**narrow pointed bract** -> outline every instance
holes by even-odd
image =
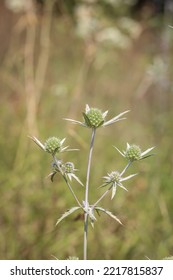
[[[73,177],[81,186],[85,186],[84,185],[77,176],[73,173],[69,173],[65,175],[67,175],[67,178],[68,176],[71,182]]]
[[[30,138],[42,149],[45,151],[45,147],[44,144],[43,144],[34,136],[27,136]]]
[[[142,153],[141,155],[142,157],[148,153],[156,147],[152,147],[148,149],[143,152]]]
[[[103,124],[104,127],[112,124],[121,120],[127,119],[125,118],[119,118],[122,116],[130,111],[131,110],[127,110],[127,111],[121,113],[115,117],[108,121]]]
[[[82,122],[75,120],[67,118],[63,118],[63,120],[66,120],[71,122],[75,124],[78,124],[85,127],[87,126]]]
[[[117,187],[117,186],[114,182],[112,186],[112,190],[111,201],[113,199],[116,193]]]

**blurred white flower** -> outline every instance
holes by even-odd
[[[162,58],[156,56],[154,59],[153,63],[150,65],[149,66],[147,70],[147,73],[151,78],[153,82],[153,83],[157,84],[161,86],[167,86],[169,84],[168,75],[168,66],[164,61]]]
[[[98,32],[96,38],[97,42],[102,43],[109,43],[115,46],[116,47],[123,49],[130,47],[131,43],[131,41],[129,37],[121,32],[120,29],[119,29],[115,27],[107,27],[109,28],[104,28],[102,31]]]
[[[132,19],[128,17],[122,17],[118,22],[118,24],[123,32],[125,32],[129,34],[129,36],[133,39],[138,38],[142,31],[142,28],[140,24],[136,21],[135,21]]]
[[[83,4],[79,5],[78,5],[75,12],[76,14],[77,24],[76,31],[79,36],[83,38],[87,38],[97,31],[99,25],[98,21],[95,16],[94,16],[92,7],[85,5],[81,5]]]
[[[7,8],[11,10],[15,13],[23,12],[29,9],[31,6],[32,5],[31,0],[5,0],[5,4]]]
[[[51,93],[56,96],[58,97],[61,96],[66,96],[68,93],[68,87],[64,84],[55,84],[53,85],[52,85],[51,89]]]

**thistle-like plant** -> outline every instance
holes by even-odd
[[[118,152],[128,161],[125,167],[122,171],[115,171],[108,172],[106,176],[103,176],[103,182],[100,187],[107,188],[98,198],[92,205],[89,201],[90,180],[91,164],[93,152],[95,136],[98,128],[105,127],[113,124],[117,122],[125,119],[123,116],[130,111],[123,112],[111,119],[106,121],[108,111],[103,112],[97,108],[90,108],[87,104],[84,112],[83,113],[83,121],[78,121],[66,118],[65,120],[69,121],[75,124],[81,125],[85,128],[91,129],[91,137],[87,168],[86,171],[86,179],[84,183],[82,183],[75,173],[77,170],[72,162],[63,162],[61,155],[60,153],[77,150],[75,149],[69,149],[69,146],[64,147],[65,138],[61,140],[60,138],[55,137],[51,137],[46,140],[44,144],[35,137],[33,136],[30,137],[42,150],[52,155],[53,160],[52,169],[51,173],[48,175],[53,182],[54,177],[57,173],[61,175],[73,196],[75,201],[77,205],[71,208],[64,213],[57,221],[56,226],[64,219],[71,214],[78,210],[82,211],[84,215],[84,230],[83,253],[83,257],[85,261],[87,259],[88,235],[88,226],[90,221],[91,226],[94,227],[94,224],[97,219],[96,218],[95,213],[103,212],[115,220],[119,223],[122,224],[118,217],[109,210],[98,206],[105,196],[111,192],[111,199],[113,199],[117,193],[117,186],[127,191],[127,188],[121,183],[133,177],[138,174],[132,174],[125,177],[124,178],[124,174],[133,162],[136,161],[142,160],[152,155],[148,153],[154,149],[154,147],[152,147],[143,152],[142,152],[140,147],[134,144],[132,145],[127,144],[126,150],[121,152],[117,147],[115,147]],[[81,201],[78,197],[72,186],[72,179],[78,183],[85,188],[84,198]]]

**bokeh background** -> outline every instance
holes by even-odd
[[[56,220],[70,207],[75,206],[75,201],[58,175],[53,183],[46,177],[51,171],[51,157],[43,152],[27,136],[34,135],[44,142],[49,136],[66,137],[66,144],[74,148],[80,148],[80,152],[65,153],[62,158],[67,161],[73,161],[79,170],[78,175],[82,181],[85,181],[87,161],[91,132],[87,129],[69,124],[62,119],[66,117],[81,120],[86,102],[92,107],[98,107],[104,111],[109,110],[109,119],[125,110],[131,110],[126,120],[109,127],[98,130],[95,145],[92,165],[90,193],[90,203],[94,202],[102,193],[104,189],[97,189],[106,173],[115,170],[122,170],[126,163],[112,146],[116,146],[120,149],[125,149],[127,142],[138,144],[144,150],[155,145],[155,156],[133,165],[126,175],[138,172],[138,176],[126,182],[128,194],[119,188],[114,200],[110,202],[110,195],[103,200],[102,206],[109,209],[119,217],[125,226],[121,226],[103,214],[99,217],[94,229],[89,228],[89,244],[88,255],[90,259],[161,259],[173,254],[173,123],[173,96],[173,85],[172,81],[173,67],[173,28],[173,1],[169,0],[136,1],[132,0],[36,0],[0,0],[0,7],[0,141],[0,259],[51,259],[55,257],[61,260],[73,255],[83,259],[83,218],[75,213],[55,228]],[[82,201],[84,195],[84,189],[75,183],[74,188]]]

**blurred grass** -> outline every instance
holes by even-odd
[[[170,79],[172,71],[172,44],[167,55],[169,70],[167,78],[171,85],[165,89],[156,83],[140,95],[136,94],[138,87],[146,73],[146,69],[155,57],[155,53],[162,58],[163,54],[157,43],[155,29],[148,39],[148,33],[144,34],[144,38],[137,40],[131,48],[124,50],[98,48],[95,52],[88,56],[89,45],[75,35],[74,27],[70,19],[63,17],[52,23],[50,40],[49,61],[36,117],[39,137],[43,141],[50,136],[67,137],[66,143],[72,147],[80,147],[80,152],[62,155],[65,160],[73,161],[79,170],[79,176],[84,182],[86,169],[90,135],[90,131],[70,125],[61,119],[66,116],[82,120],[82,113],[86,103],[109,111],[109,118],[123,111],[130,109],[127,120],[97,131],[91,177],[92,181],[90,199],[92,204],[102,190],[97,190],[103,176],[108,172],[115,169],[122,170],[125,162],[111,145],[115,145],[121,149],[125,148],[126,142],[139,144],[144,149],[155,145],[156,156],[135,164],[131,169],[130,173],[139,172],[138,176],[126,183],[129,193],[119,190],[111,204],[109,198],[104,198],[103,207],[108,208],[122,220],[124,226],[120,226],[102,214],[95,226],[94,230],[89,227],[89,259],[143,259],[147,257],[151,259],[160,259],[173,254],[173,220],[172,216],[173,208],[172,200],[173,194],[173,161],[172,140],[173,136],[172,123],[172,83]],[[31,132],[26,124],[27,110],[27,102],[23,74],[24,70],[23,57],[24,41],[20,32],[12,31],[13,38],[1,67],[1,92],[0,99],[1,103],[0,150],[1,154],[0,161],[0,259],[51,259],[53,255],[60,259],[66,258],[70,255],[75,255],[82,259],[83,239],[83,220],[75,220],[75,214],[55,228],[55,224],[59,216],[76,203],[59,177],[52,183],[45,177],[50,172],[51,158],[43,153],[27,137]],[[82,201],[85,192],[79,185],[74,186]]]

